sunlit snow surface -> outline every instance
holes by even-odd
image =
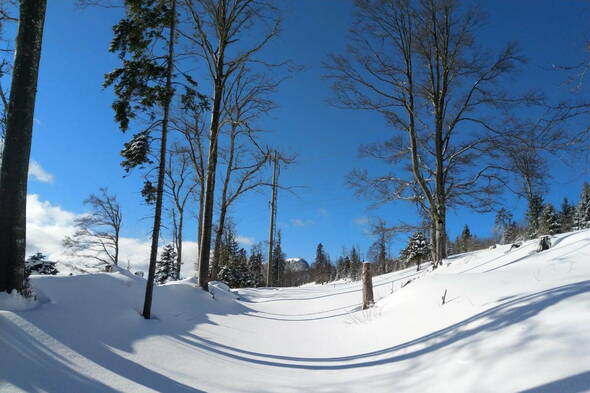
[[[551,250],[537,254],[535,240],[509,252],[508,246],[455,256],[445,261],[445,265],[433,272],[411,269],[374,278],[376,306],[368,311],[360,311],[360,283],[341,282],[295,288],[238,290],[238,297],[212,295],[195,287],[192,279],[155,288],[153,320],[145,320],[139,316],[146,280],[125,272],[81,274],[72,269],[73,276],[34,276],[31,282],[43,299],[30,310],[10,311],[1,304],[14,305],[15,298],[0,303],[0,392],[450,392],[590,392],[590,230],[555,236]],[[446,305],[441,303],[446,289]]]

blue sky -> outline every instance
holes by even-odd
[[[370,201],[357,199],[344,183],[344,177],[354,168],[374,168],[374,164],[357,157],[358,144],[386,139],[389,131],[379,116],[368,113],[342,110],[329,106],[326,101],[331,95],[329,82],[322,79],[321,63],[329,52],[341,52],[345,47],[348,28],[351,22],[352,5],[348,0],[290,0],[283,3],[285,23],[282,34],[266,51],[269,57],[292,60],[307,68],[282,84],[274,98],[280,107],[259,125],[274,132],[267,137],[269,142],[297,155],[297,163],[281,173],[281,184],[297,187],[295,195],[282,191],[279,196],[278,222],[283,234],[283,247],[288,257],[303,257],[312,261],[317,243],[322,242],[332,257],[336,258],[344,247],[359,246],[365,253],[372,240],[367,234],[366,217],[382,216],[390,223],[413,220],[415,211],[411,206],[400,203],[369,210]],[[125,177],[120,164],[119,151],[129,136],[121,133],[113,120],[111,90],[101,88],[103,75],[117,65],[117,58],[106,50],[112,35],[111,27],[118,19],[118,11],[109,9],[76,9],[74,1],[51,0],[48,6],[36,110],[32,157],[54,180],[49,183],[30,180],[29,192],[67,211],[83,213],[82,199],[102,186],[107,186],[120,200],[125,216],[123,236],[146,239],[151,221],[147,218],[151,210],[143,204],[139,192],[141,178],[135,174]],[[590,7],[585,1],[541,0],[499,0],[482,3],[490,18],[481,35],[482,42],[494,50],[510,40],[517,40],[530,62],[514,82],[515,86],[541,88],[556,96],[564,93],[563,75],[549,70],[553,64],[577,64],[585,55],[584,42],[588,40]],[[269,191],[243,197],[231,211],[241,236],[260,241],[267,239]],[[576,201],[583,181],[588,180],[585,161],[566,169],[557,163],[553,168],[555,182],[545,199],[558,205],[564,195]],[[474,233],[483,236],[490,235],[494,215],[478,215],[462,209],[450,213],[448,230],[453,239],[467,223]],[[506,194],[504,204],[520,219],[524,210],[524,202]],[[185,237],[195,239],[195,219],[189,219]],[[394,240],[392,249],[394,253],[405,243],[405,237]]]

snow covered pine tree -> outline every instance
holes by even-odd
[[[170,279],[175,278],[176,268],[176,252],[172,244],[167,244],[162,251],[160,260],[156,264],[156,270],[154,279],[156,283],[160,285],[166,283]]]

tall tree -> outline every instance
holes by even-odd
[[[6,122],[6,131],[0,173],[0,291],[22,290],[24,283],[24,270],[26,239],[26,212],[27,178],[28,174],[36,93],[46,7],[46,0],[20,0],[19,24],[16,42],[16,48]]]
[[[172,226],[174,243],[177,255],[177,262],[175,274],[176,280],[180,279],[182,260],[184,223],[185,217],[186,205],[193,195],[198,184],[195,180],[195,176],[191,170],[191,160],[189,151],[178,144],[172,146],[169,152],[168,164],[166,170],[166,185],[165,190],[169,197],[173,201],[172,214]]]
[[[388,265],[390,244],[393,236],[393,231],[387,225],[386,221],[380,218],[371,224],[371,234],[377,238],[370,247],[368,253],[369,257],[373,260],[375,266],[374,270],[376,274],[384,274],[390,271],[390,267]]]
[[[585,181],[580,197],[580,199],[577,206],[574,219],[574,229],[577,230],[581,229],[590,228],[590,185]]]
[[[205,59],[212,82],[212,92],[211,119],[209,129],[209,138],[208,161],[206,167],[205,195],[204,195],[202,232],[199,241],[199,285],[207,291],[213,218],[213,207],[215,199],[215,185],[218,155],[218,141],[223,119],[223,99],[227,87],[228,79],[244,65],[252,61],[254,55],[270,41],[278,32],[280,21],[275,8],[270,2],[261,0],[184,0],[193,27],[192,32],[184,35],[200,48],[199,57]],[[251,45],[244,44],[244,36],[252,33],[261,38]],[[261,24],[270,20],[270,30],[264,31]]]
[[[197,224],[197,257],[195,260],[195,272],[199,269],[198,257],[199,251],[199,240],[201,236],[205,187],[205,161],[206,163],[205,148],[206,139],[205,130],[205,126],[203,118],[205,111],[208,110],[208,104],[203,96],[197,96],[185,95],[182,107],[181,115],[177,118],[173,119],[175,129],[180,132],[185,143],[186,150],[192,163],[195,176],[195,182],[197,186],[197,202],[198,207]]]
[[[494,126],[491,114],[515,105],[528,97],[514,97],[502,90],[502,83],[522,62],[515,45],[511,42],[495,55],[480,49],[477,33],[483,22],[481,9],[457,1],[441,0],[410,1],[406,0],[357,0],[352,39],[347,55],[331,55],[326,65],[328,78],[333,80],[336,105],[346,108],[368,110],[381,114],[397,133],[386,142],[363,147],[364,154],[382,161],[395,168],[385,175],[371,176],[367,171],[357,170],[351,174],[351,185],[382,202],[405,200],[419,204],[428,214],[434,229],[432,238],[436,267],[446,255],[446,217],[449,206],[460,205],[482,211],[488,210],[498,189],[495,182]]]
[[[220,200],[218,225],[216,231],[216,239],[211,270],[212,278],[216,275],[218,263],[220,241],[224,228],[226,215],[229,208],[240,196],[261,186],[268,185],[259,175],[264,166],[269,160],[270,152],[262,150],[256,140],[256,131],[252,129],[252,124],[263,114],[268,112],[274,106],[267,95],[273,91],[276,85],[263,76],[252,74],[244,64],[229,85],[224,100],[225,117],[228,124],[229,143],[225,152],[226,166],[222,184]]]
[[[564,197],[561,205],[561,209],[559,213],[561,228],[562,232],[568,232],[572,230],[574,225],[575,210],[576,210],[574,205],[570,203],[567,197]]]
[[[540,225],[540,219],[542,211],[544,206],[544,202],[542,196],[538,195],[533,195],[530,201],[529,200],[528,208],[525,214],[527,222],[527,236],[530,238],[534,238],[539,235]]]
[[[94,259],[106,264],[118,265],[120,250],[119,244],[120,234],[123,216],[119,203],[114,195],[109,195],[107,188],[99,188],[100,195],[92,194],[82,203],[90,207],[91,211],[75,219],[76,232],[71,236],[67,236],[63,242],[63,246],[68,250],[74,254],[82,257]]]
[[[128,130],[130,121],[136,118],[138,112],[146,113],[150,122],[148,126],[134,136],[121,153],[126,160],[121,164],[128,170],[149,163],[150,142],[154,140],[151,135],[154,129],[160,128],[157,180],[155,188],[148,181],[144,192],[152,196],[155,203],[149,268],[144,305],[142,314],[146,320],[150,318],[161,221],[166,162],[168,131],[171,105],[174,94],[172,82],[174,66],[177,16],[176,0],[125,0],[125,17],[113,27],[114,35],[109,51],[119,54],[122,66],[109,73],[105,77],[104,86],[114,85],[116,99],[113,104],[115,118],[123,132]]]
[[[170,280],[175,278],[177,274],[176,272],[178,263],[177,262],[177,254],[175,248],[173,244],[168,244],[162,250],[160,259],[157,263],[157,265],[154,279],[157,284],[163,284]]]
[[[561,227],[560,218],[552,204],[548,203],[543,207],[541,214],[539,218],[539,234],[546,234],[553,235],[562,232]]]

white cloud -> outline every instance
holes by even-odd
[[[252,246],[255,242],[255,238],[251,237],[243,236],[237,236],[236,239],[239,244],[247,246]]]
[[[31,160],[29,167],[29,175],[38,181],[45,183],[52,183],[54,179],[53,175],[45,171],[37,161]]]
[[[47,201],[41,201],[39,195],[29,194],[27,198],[27,247],[26,252],[27,256],[37,252],[42,252],[47,255],[50,260],[67,261],[81,264],[88,261],[67,254],[62,246],[62,242],[65,237],[74,233],[75,229],[75,218],[79,216]],[[120,266],[126,268],[128,263],[133,271],[141,270],[147,273],[151,243],[149,239],[122,237],[120,241]],[[197,252],[197,242],[183,241],[182,272],[183,276],[189,276],[194,275]]]
[[[354,219],[353,221],[355,224],[363,226],[368,224],[369,222],[369,218],[365,216],[361,216]]]
[[[304,220],[297,218],[295,219],[291,219],[290,222],[293,226],[301,227],[305,227],[303,226],[314,224],[314,221],[312,220]]]

